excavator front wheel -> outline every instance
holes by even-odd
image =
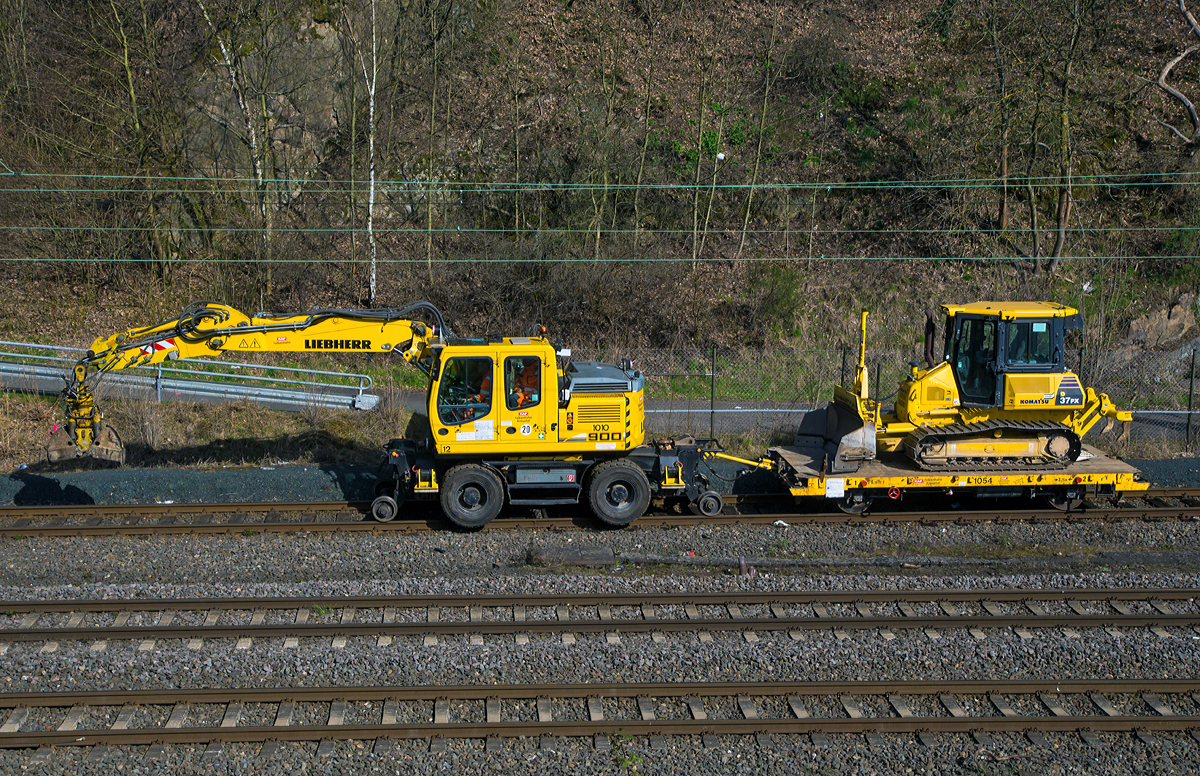
[[[504,504],[504,485],[499,475],[489,468],[474,464],[463,464],[449,470],[440,488],[441,504],[444,512],[451,521],[462,528],[474,529],[482,527],[497,516]]]

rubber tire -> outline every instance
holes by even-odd
[[[440,498],[443,511],[453,523],[463,528],[474,529],[484,526],[498,515],[502,508],[505,500],[503,483],[498,474],[486,467],[474,464],[463,464],[450,469],[440,487]],[[465,501],[464,497],[471,498],[472,494],[480,500],[473,505]]]
[[[710,490],[702,494],[697,501],[697,507],[701,515],[708,517],[712,517],[721,514],[723,507],[723,499],[719,493]]]
[[[397,516],[399,509],[397,504],[394,499],[386,495],[381,495],[372,502],[370,510],[372,516],[377,522],[386,523],[391,521]]]
[[[593,513],[606,524],[617,526],[625,526],[642,516],[648,507],[651,495],[649,480],[643,470],[627,460],[614,460],[601,463],[594,467],[589,478],[588,491],[588,500]]]

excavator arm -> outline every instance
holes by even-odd
[[[430,343],[436,338],[453,336],[436,307],[424,301],[398,309],[363,310],[347,309],[319,309],[296,315],[259,314],[251,317],[229,306],[208,302],[191,304],[178,318],[147,327],[140,327],[97,339],[67,377],[64,392],[66,407],[64,422],[52,432],[48,448],[49,460],[58,461],[87,455],[122,464],[126,454],[117,431],[106,424],[94,397],[97,384],[110,372],[175,360],[208,357],[227,352],[367,352],[396,354],[428,373]],[[421,312],[433,318],[432,324],[411,318]]]

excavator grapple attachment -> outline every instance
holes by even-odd
[[[74,435],[69,433],[65,427],[59,427],[50,434],[47,448],[48,460],[54,462],[72,459],[82,454],[76,444]]]
[[[92,446],[88,452],[94,458],[120,464],[125,464],[125,449],[119,435],[113,427],[105,424],[100,429]]]
[[[55,462],[87,456],[121,465],[125,462],[125,449],[118,433],[114,428],[106,424],[102,424],[98,433],[91,434],[91,443],[84,449],[77,442],[77,437],[65,426],[58,427],[50,436],[47,447],[48,461]]]

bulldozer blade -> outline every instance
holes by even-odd
[[[110,425],[102,425],[93,444],[89,450],[90,455],[98,459],[112,462],[120,465],[125,463],[125,449],[118,433]]]
[[[63,427],[58,427],[50,436],[47,446],[47,454],[49,462],[55,462],[72,459],[82,454],[79,450],[72,435]]]

